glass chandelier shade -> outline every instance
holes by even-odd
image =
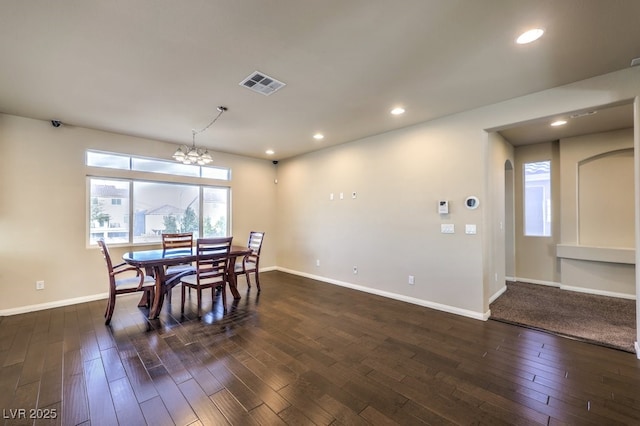
[[[192,131],[192,146],[182,145],[176,150],[172,157],[177,161],[186,164],[206,165],[212,162],[213,158],[206,148],[200,148],[196,147],[195,140],[196,135],[205,131],[221,116],[223,112],[227,111],[227,108],[223,106],[219,106],[218,109],[219,112],[215,118],[205,127],[201,130],[198,131],[194,129]]]

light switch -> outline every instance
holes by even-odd
[[[450,234],[451,234],[455,233],[455,229],[454,224],[441,224],[441,233]]]
[[[476,234],[477,232],[476,224],[466,224],[465,227],[465,233],[468,234]]]

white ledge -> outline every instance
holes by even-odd
[[[593,246],[558,244],[556,250],[557,257],[563,258],[612,263],[630,264],[635,265],[635,249],[631,248],[598,247]]]

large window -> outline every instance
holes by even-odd
[[[524,163],[524,232],[526,236],[551,236],[551,182],[550,161],[542,161],[538,162]]]
[[[97,239],[104,238],[106,242],[114,244],[131,244],[160,243],[162,233],[193,232],[195,238],[202,237],[227,236],[230,211],[230,191],[228,187],[154,181],[133,179],[125,179],[128,172],[122,172],[122,178],[104,178],[92,177],[88,178],[89,195],[89,212],[88,223],[90,244],[96,244]],[[167,175],[167,179],[173,179],[169,176],[183,176],[203,179],[230,180],[230,170],[225,168],[182,164],[165,160],[139,157],[123,154],[88,150],[86,154],[86,165],[90,166],[128,171],[157,173]]]
[[[195,238],[202,237],[224,236],[228,235],[229,198],[229,188],[159,182],[96,178],[89,178],[90,206],[89,226],[90,230],[89,244],[95,244],[98,238],[103,238],[109,243],[132,243],[136,244],[161,242],[161,233],[193,232]]]

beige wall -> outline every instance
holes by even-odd
[[[634,247],[634,204],[633,190],[634,186],[633,169],[633,128],[564,139],[560,140],[561,167],[563,200],[561,217],[563,224],[561,240],[563,244],[582,244],[605,247]],[[596,198],[601,198],[607,202],[598,203]]]
[[[501,251],[495,213],[501,209],[500,195],[492,188],[504,166],[493,159],[494,145],[503,143],[490,138],[489,131],[542,117],[619,102],[640,95],[640,69],[633,68],[522,97],[286,160],[277,165],[278,184],[273,186],[274,170],[269,162],[227,156],[234,169],[234,235],[247,233],[255,225],[239,215],[247,211],[251,196],[263,189],[268,205],[260,209],[264,221],[258,224],[267,231],[265,266],[278,266],[282,269],[477,318],[485,318],[496,269],[494,258]],[[84,148],[91,147],[141,154],[168,157],[176,146],[160,142],[70,127],[52,128],[49,123],[0,115],[0,201],[0,263],[0,282],[4,295],[0,308],[5,309],[94,294],[103,290],[101,258],[84,246],[85,170],[82,165]],[[471,194],[480,197],[480,207],[473,211],[463,208],[462,201]],[[451,213],[443,218],[437,212],[437,201],[443,199],[451,201]],[[251,184],[259,187],[244,189],[248,181],[239,181],[243,167],[256,175]],[[65,249],[49,255],[43,242],[62,244]],[[46,212],[38,210],[42,196],[60,195],[48,203]],[[33,290],[35,279],[46,279],[47,290],[37,293]],[[455,224],[456,234],[440,234],[440,224]],[[465,235],[464,224],[477,224],[477,235]],[[413,287],[407,283],[408,275],[416,276]],[[358,266],[359,274],[353,275],[352,266]],[[352,191],[357,191],[357,199],[349,198]],[[330,192],[337,198],[329,201]]]
[[[52,127],[50,122],[0,114],[0,236],[0,287],[2,294],[0,301],[0,314],[12,313],[37,305],[41,307],[74,299],[98,297],[107,291],[107,283],[104,263],[98,250],[86,247],[86,213],[87,209],[86,176],[92,174],[114,175],[106,169],[88,168],[84,165],[84,151],[88,148],[162,158],[169,158],[177,146],[167,143],[71,126]],[[232,168],[232,235],[244,244],[250,230],[265,230],[266,234],[261,267],[274,267],[276,258],[275,235],[276,170],[270,161],[260,160],[225,154],[215,154],[213,164]],[[112,256],[119,257],[132,247],[112,248]],[[45,280],[45,291],[35,291],[36,280]],[[138,173],[134,176],[153,180],[159,177],[152,174]],[[191,181],[176,176],[175,181]]]
[[[516,147],[515,152],[514,178],[515,182],[515,192],[514,196],[515,204],[516,280],[551,285],[560,285],[560,271],[559,262],[556,256],[556,246],[559,242],[562,223],[559,219],[561,200],[560,185],[561,177],[560,173],[558,144],[557,141]],[[523,167],[525,163],[551,160],[551,207],[552,225],[551,236],[547,237],[524,235]]]
[[[633,128],[564,139],[560,141],[562,200],[562,234],[561,243],[569,257],[560,257],[562,277],[560,282],[564,288],[625,297],[636,295],[635,265],[628,263],[626,252],[632,252],[635,246],[635,229],[633,137]],[[586,254],[587,259],[581,257],[582,253]]]
[[[451,138],[447,133],[450,123],[446,119],[423,126],[418,126],[366,139],[281,162],[278,169],[279,248],[278,265],[286,269],[409,299],[451,306],[470,312],[482,312],[483,306],[482,266],[483,215],[485,196],[485,175],[486,141],[473,144],[467,142],[479,135],[472,128],[461,132],[467,136]],[[473,194],[480,198],[480,207],[472,212],[463,206],[464,198]],[[438,215],[438,200],[449,200],[450,214]],[[464,224],[477,224],[478,235],[464,235]],[[440,224],[455,224],[455,234],[441,234]],[[409,274],[415,277],[415,285],[408,285]],[[473,281],[478,285],[470,289],[466,284]],[[352,273],[353,266],[358,266],[358,275]],[[357,199],[350,198],[353,191],[357,192]],[[345,195],[343,200],[338,199],[341,192]]]
[[[515,183],[514,160],[505,165],[505,251],[505,279],[512,280],[516,277],[515,227]]]
[[[506,154],[495,156],[502,141],[490,137],[487,131],[538,118],[607,104],[633,98],[640,92],[640,74],[637,69],[631,69],[473,110],[280,162],[278,174],[278,266],[288,271],[379,294],[479,318],[487,316],[488,299],[494,288],[495,273],[504,278],[504,270],[498,272],[505,247],[499,247],[499,224],[505,198],[496,188],[504,171]],[[560,230],[554,229],[554,238],[542,242],[543,252],[535,266],[518,265],[515,272],[537,276],[541,281],[558,282],[559,272],[555,249]],[[478,210],[468,211],[462,205],[462,200],[469,195],[479,196],[481,204]],[[443,218],[437,214],[436,205],[441,198],[451,202],[451,213]],[[444,223],[455,224],[455,235],[440,234],[440,226]],[[477,224],[477,235],[464,235],[465,224]],[[328,195],[345,193],[345,199],[330,201]],[[407,285],[408,275],[415,275],[415,286]],[[549,145],[549,152],[557,156],[557,146]],[[356,190],[359,198],[352,200],[348,195]],[[352,273],[353,264],[359,267],[358,276]],[[516,165],[514,175],[519,173]]]
[[[488,240],[491,244],[490,250],[491,256],[485,256],[486,269],[490,273],[484,280],[487,287],[485,297],[487,305],[483,308],[488,311],[488,303],[495,298],[505,290],[508,263],[513,270],[514,255],[515,251],[513,231],[513,182],[507,182],[508,179],[513,179],[513,173],[507,172],[507,166],[512,168],[515,160],[513,147],[498,133],[493,132],[489,134],[491,164],[489,170],[491,178],[490,188],[491,210],[485,215],[490,222],[488,229],[492,229],[492,236]]]
[[[516,202],[516,277],[520,280],[557,286],[568,289],[624,297],[635,295],[635,266],[629,263],[627,251],[618,249],[633,249],[635,237],[634,226],[633,128],[563,139],[559,141],[525,146],[516,148],[515,198]],[[554,226],[552,238],[523,236],[522,165],[526,162],[548,160],[552,159],[552,195]],[[596,250],[573,250],[572,246],[599,248]],[[593,260],[599,256],[603,256],[601,261]]]

